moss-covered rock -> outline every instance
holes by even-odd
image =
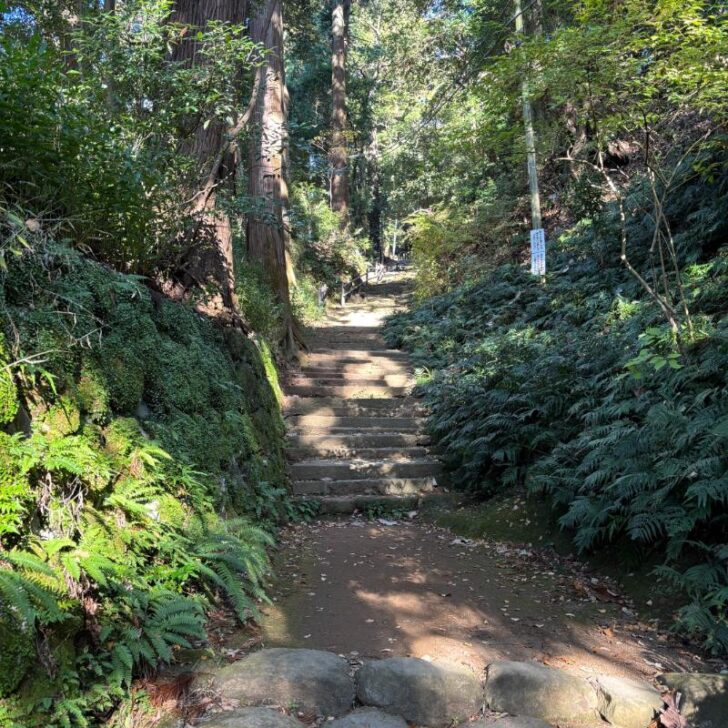
[[[103,445],[111,456],[127,451],[132,431],[128,417],[138,417],[144,402],[143,432],[157,439],[170,454],[211,476],[211,482],[225,483],[219,498],[253,511],[256,504],[248,502],[259,478],[278,489],[285,485],[285,464],[282,447],[284,430],[280,409],[281,394],[273,358],[264,341],[253,342],[240,331],[221,328],[186,305],[152,296],[136,279],[109,270],[70,251],[58,257],[56,274],[49,278],[48,289],[40,292],[26,283],[36,275],[31,258],[6,273],[3,306],[17,326],[25,355],[49,350],[43,366],[54,379],[57,396],[39,379],[39,390],[34,393],[34,430],[55,439],[79,432],[84,422],[101,425]],[[18,404],[13,380],[0,376],[0,424],[15,416]]]
[[[11,422],[15,417],[19,408],[19,404],[16,387],[9,367],[10,361],[10,357],[6,347],[4,335],[0,332],[0,425]]]
[[[34,662],[36,655],[32,636],[24,626],[9,615],[0,612],[0,644],[2,648],[0,652],[0,698],[4,698],[16,690]]]
[[[49,439],[58,439],[78,432],[81,425],[81,415],[76,401],[70,396],[62,395],[47,407],[41,406],[35,409],[33,425],[34,431],[41,433]]]
[[[84,367],[76,384],[75,394],[80,411],[94,422],[101,422],[110,415],[109,400],[109,392],[103,381],[101,374],[94,368]]]
[[[155,297],[134,278],[118,274],[73,253],[56,258],[49,252],[41,261],[28,254],[0,272],[0,328],[21,343],[12,360],[44,355],[14,380],[2,366],[11,359],[0,337],[0,568],[15,568],[1,554],[37,546],[43,554],[40,562],[31,562],[51,591],[37,594],[39,608],[56,602],[64,617],[36,615],[28,624],[44,624],[43,640],[57,662],[53,677],[31,667],[38,660],[22,629],[10,630],[0,617],[0,725],[40,726],[56,701],[68,702],[69,710],[108,709],[132,653],[112,654],[115,640],[124,640],[123,624],[157,619],[148,595],[162,589],[191,602],[224,593],[242,619],[249,613],[245,593],[258,597],[271,538],[267,528],[285,513],[284,431],[274,362],[267,348],[250,340],[242,331],[224,329],[183,304]],[[84,621],[80,593],[91,583],[93,618]],[[246,561],[229,568],[216,562],[218,548],[230,559],[244,553]],[[95,633],[94,618],[116,636],[101,644]],[[31,422],[20,429],[17,416],[21,403]],[[23,602],[31,614],[36,607],[34,598]],[[144,660],[155,661],[148,645]],[[209,561],[201,571],[197,566],[202,558]],[[196,628],[197,616],[184,624]]]
[[[16,388],[9,371],[3,368],[0,372],[0,424],[5,424],[11,422],[15,417],[19,409],[19,405]]]

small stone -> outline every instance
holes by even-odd
[[[599,676],[595,681],[595,688],[597,692],[598,708],[602,717],[610,723],[621,728],[643,728],[649,724],[663,705],[663,701],[659,692],[646,682],[610,676]]]
[[[699,673],[666,673],[659,676],[656,680],[671,690],[678,692],[683,696],[679,707],[682,715],[687,719],[691,728],[725,728],[728,724],[728,675]]]
[[[482,689],[479,679],[460,666],[441,665],[416,658],[396,658],[367,662],[357,674],[357,696],[363,704],[377,707],[401,716],[410,722],[431,728],[449,726],[454,721],[463,721],[479,711],[482,706]]]
[[[403,718],[386,713],[374,708],[361,708],[343,717],[326,724],[326,728],[407,728],[407,724]]]
[[[485,689],[485,699],[489,707],[495,711],[539,718],[548,722],[593,723],[598,716],[596,692],[584,679],[536,663],[505,661],[498,661],[488,665]]]
[[[213,715],[209,720],[203,721],[199,726],[206,728],[304,728],[300,722],[271,708],[255,707],[251,708],[243,708]]]
[[[318,650],[273,648],[252,653],[241,660],[230,664],[213,673],[212,688],[225,699],[236,700],[241,704],[249,706],[276,705],[329,716],[341,716],[351,708],[354,697],[354,683],[348,672],[348,662],[332,653]]]

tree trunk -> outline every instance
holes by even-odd
[[[206,312],[230,317],[239,322],[238,306],[235,290],[232,227],[228,215],[217,206],[216,191],[224,187],[235,189],[235,158],[227,149],[225,124],[215,119],[205,126],[198,120],[182,150],[196,160],[200,174],[191,209],[195,221],[186,241],[188,251],[184,265],[186,269],[186,286],[192,283],[210,287],[213,292],[203,306]],[[211,20],[241,25],[246,19],[247,0],[175,0],[172,21],[188,28],[172,51],[172,61],[194,65],[204,63],[205,59],[200,53],[201,43],[197,36]]]
[[[367,157],[372,197],[371,205],[369,213],[369,236],[373,246],[373,250],[380,263],[387,256],[384,249],[382,231],[382,200],[380,178],[378,132],[375,125],[371,133],[371,139]]]
[[[284,331],[282,344],[284,352],[289,356],[295,354],[297,339],[290,302],[289,282],[292,275],[292,267],[286,244],[285,220],[288,203],[288,191],[285,176],[286,169],[288,96],[285,84],[284,64],[282,0],[266,0],[250,23],[250,33],[253,41],[264,45],[266,52],[260,91],[254,113],[254,123],[250,143],[249,168],[249,193],[261,206],[247,217],[247,249],[251,258],[261,263],[282,306]]]
[[[332,141],[330,155],[330,161],[332,169],[331,208],[340,215],[342,227],[346,227],[348,222],[349,188],[348,182],[346,129],[347,123],[346,98],[346,49],[347,21],[349,0],[333,0],[332,27]]]
[[[533,121],[533,114],[527,77],[525,74],[522,81],[522,106],[526,143],[527,165],[531,210],[531,229],[540,229],[542,225],[541,209],[536,157],[535,137]],[[518,34],[525,35],[525,26],[521,4],[521,0],[514,0],[516,30]]]

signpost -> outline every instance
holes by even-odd
[[[530,234],[531,252],[531,272],[533,275],[544,276],[546,272],[546,254],[545,233],[543,228],[531,230]]]
[[[522,107],[524,123],[532,223],[532,229],[530,234],[531,244],[531,273],[544,277],[546,268],[545,263],[545,234],[541,224],[541,210],[536,159],[535,136],[533,125],[533,115],[530,100],[527,74],[524,74],[522,82]],[[516,33],[525,35],[525,28],[521,0],[514,0]]]

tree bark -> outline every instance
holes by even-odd
[[[330,155],[330,161],[332,169],[331,196],[331,209],[340,214],[342,227],[346,227],[348,223],[349,190],[346,130],[347,124],[346,95],[346,66],[347,22],[349,0],[333,0],[332,27],[332,139]]]
[[[368,218],[369,228],[369,236],[373,246],[373,250],[380,263],[384,260],[386,253],[384,249],[382,231],[382,199],[380,177],[378,131],[375,125],[371,132],[371,138],[367,158],[372,197]]]
[[[192,195],[191,212],[195,222],[185,242],[188,250],[185,256],[186,286],[194,283],[209,287],[213,290],[203,306],[207,313],[229,317],[236,321],[240,321],[235,286],[232,227],[228,215],[217,206],[216,191],[224,187],[234,189],[236,164],[227,142],[225,125],[216,119],[205,125],[198,120],[188,139],[183,144],[182,151],[196,160],[200,174],[196,194]],[[247,0],[176,0],[171,21],[187,27],[186,31],[172,51],[172,60],[193,66],[206,62],[200,53],[201,43],[197,36],[198,32],[204,33],[209,21],[220,21],[233,24],[243,24],[246,18]]]
[[[256,16],[250,20],[250,33],[253,41],[264,45],[266,54],[257,102],[254,113],[254,123],[250,142],[249,165],[249,194],[261,206],[247,217],[247,247],[250,258],[261,263],[282,307],[284,333],[282,344],[284,352],[290,356],[295,355],[297,337],[290,302],[290,281],[292,277],[292,266],[286,243],[286,229],[284,224],[288,203],[288,190],[285,175],[286,170],[288,93],[285,85],[282,0],[266,0]]]
[[[530,100],[528,78],[524,75],[522,82],[522,107],[526,142],[527,164],[531,210],[531,229],[540,229],[542,225],[541,208],[536,158],[535,135],[534,131],[532,106]],[[516,30],[518,34],[525,35],[525,28],[521,0],[514,0]]]

